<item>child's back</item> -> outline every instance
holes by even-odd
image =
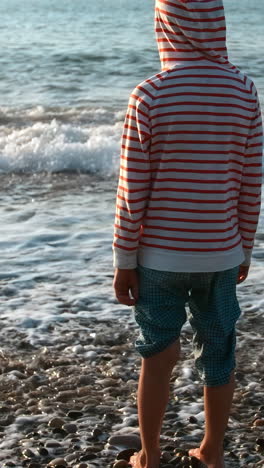
[[[189,320],[194,332],[193,347],[196,367],[203,379],[205,403],[205,434],[199,449],[188,452],[206,463],[209,468],[224,468],[223,453],[223,442],[234,390],[235,351],[236,339],[235,326],[241,311],[236,296],[236,284],[245,280],[248,271],[260,209],[262,149],[262,125],[258,98],[254,84],[228,61],[225,40],[225,20],[222,0],[156,0],[156,32],[163,70],[136,87],[131,95],[123,133],[120,172],[116,209],[114,251],[115,280],[114,285],[117,299],[123,304],[134,305],[135,318],[141,331],[134,345],[143,358],[138,395],[138,407],[142,450],[129,460],[134,468],[158,468],[160,459],[159,438],[162,422],[168,399],[171,372],[179,356],[181,329],[187,318],[185,304],[189,305]]]
[[[163,71],[140,84],[131,94],[123,136],[119,187],[118,191],[114,250],[116,267],[127,268],[136,267],[137,263],[147,267],[160,270],[188,272],[224,270],[242,264],[249,265],[260,208],[262,143],[262,125],[257,93],[253,82],[228,61],[226,52],[225,19],[221,0],[203,2],[163,1],[156,1],[156,32]]]

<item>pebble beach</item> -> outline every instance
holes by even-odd
[[[0,375],[0,468],[10,467],[21,468],[67,467],[71,468],[124,467],[129,466],[125,460],[132,451],[140,448],[137,414],[136,395],[140,359],[133,349],[133,341],[137,333],[136,326],[126,320],[101,320],[80,318],[76,312],[76,317],[65,320],[62,324],[50,326],[48,333],[53,339],[53,345],[32,345],[23,331],[11,327],[1,328]],[[264,467],[264,445],[263,364],[262,360],[263,346],[257,312],[253,310],[243,316],[238,329],[237,374],[237,385],[231,418],[225,441],[226,466],[231,468],[246,467]],[[186,324],[182,337],[182,361],[175,367],[171,380],[171,397],[164,422],[161,440],[162,454],[161,467],[184,466],[202,466],[188,460],[186,450],[199,444],[203,433],[203,412],[202,387],[192,365],[191,346],[191,332]],[[250,326],[250,336],[245,333]]]
[[[118,304],[113,292],[112,240],[122,127],[129,94],[137,84],[161,69],[153,28],[154,0],[96,0],[64,0],[60,2],[52,0],[1,0],[0,143],[0,436],[0,468],[127,468],[130,454],[140,449],[136,396],[141,359],[133,348],[138,331],[130,308]],[[226,468],[264,468],[264,363],[263,359],[264,307],[264,217],[261,213],[249,278],[237,288],[242,314],[238,326],[236,389],[233,408],[225,441]],[[202,387],[193,365],[191,330],[187,322],[182,331],[182,360],[174,369],[171,380],[171,396],[163,426],[161,441],[162,454],[161,468],[199,466],[198,461],[187,458],[188,449],[198,445],[202,438],[204,420]],[[232,0],[225,0],[230,60],[254,79],[263,107],[264,101],[263,32],[263,6],[258,0],[240,0],[239,5]]]

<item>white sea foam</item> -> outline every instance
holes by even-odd
[[[17,172],[25,172],[29,173],[46,171],[51,172],[71,171],[86,172],[105,178],[116,176],[119,163],[120,141],[122,129],[122,118],[121,113],[113,114],[100,109],[92,111],[84,109],[75,116],[74,111],[58,115],[56,110],[57,119],[53,117],[51,121],[45,122],[52,115],[51,111],[47,112],[40,106],[28,111],[25,117],[30,120],[28,125],[0,126],[0,171],[4,173]],[[71,121],[65,123],[67,119]]]

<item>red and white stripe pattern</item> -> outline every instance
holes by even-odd
[[[186,1],[160,0],[156,2],[156,20],[157,36],[163,71],[140,84],[131,94],[123,131],[119,181],[117,195],[113,248],[114,252],[114,267],[133,269],[138,263],[154,269],[173,271],[214,271],[227,269],[237,265],[245,259],[245,264],[249,264],[260,211],[262,151],[262,125],[260,107],[254,83],[228,62],[225,44],[225,19],[221,0]]]
[[[222,0],[191,1],[171,0],[159,0],[156,2],[155,27],[156,35],[163,71],[171,67],[171,63],[198,63],[206,57],[217,62],[230,66],[227,55],[226,42],[226,27],[224,11]]]

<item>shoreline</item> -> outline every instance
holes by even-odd
[[[140,356],[134,351],[133,342],[137,333],[136,324],[127,324],[127,317],[121,320],[100,320],[76,317],[62,325],[58,323],[48,333],[56,336],[52,344],[44,345],[45,335],[41,344],[31,345],[26,335],[17,329],[3,327],[1,332],[0,367],[0,391],[1,395],[0,414],[0,468],[11,467],[45,468],[52,459],[61,458],[67,462],[67,467],[78,467],[80,463],[86,463],[88,468],[111,467],[122,446],[115,447],[109,438],[118,434],[138,433],[136,400],[137,382],[140,365]],[[264,444],[264,413],[263,398],[264,366],[261,360],[263,348],[259,334],[259,319],[254,311],[242,316],[238,328],[237,368],[236,375],[237,385],[230,422],[226,437],[226,459],[228,468],[263,466]],[[166,412],[162,434],[163,451],[184,450],[198,445],[203,433],[202,388],[193,365],[191,354],[191,332],[187,325],[182,332],[182,360],[174,369],[171,381],[171,399]]]

